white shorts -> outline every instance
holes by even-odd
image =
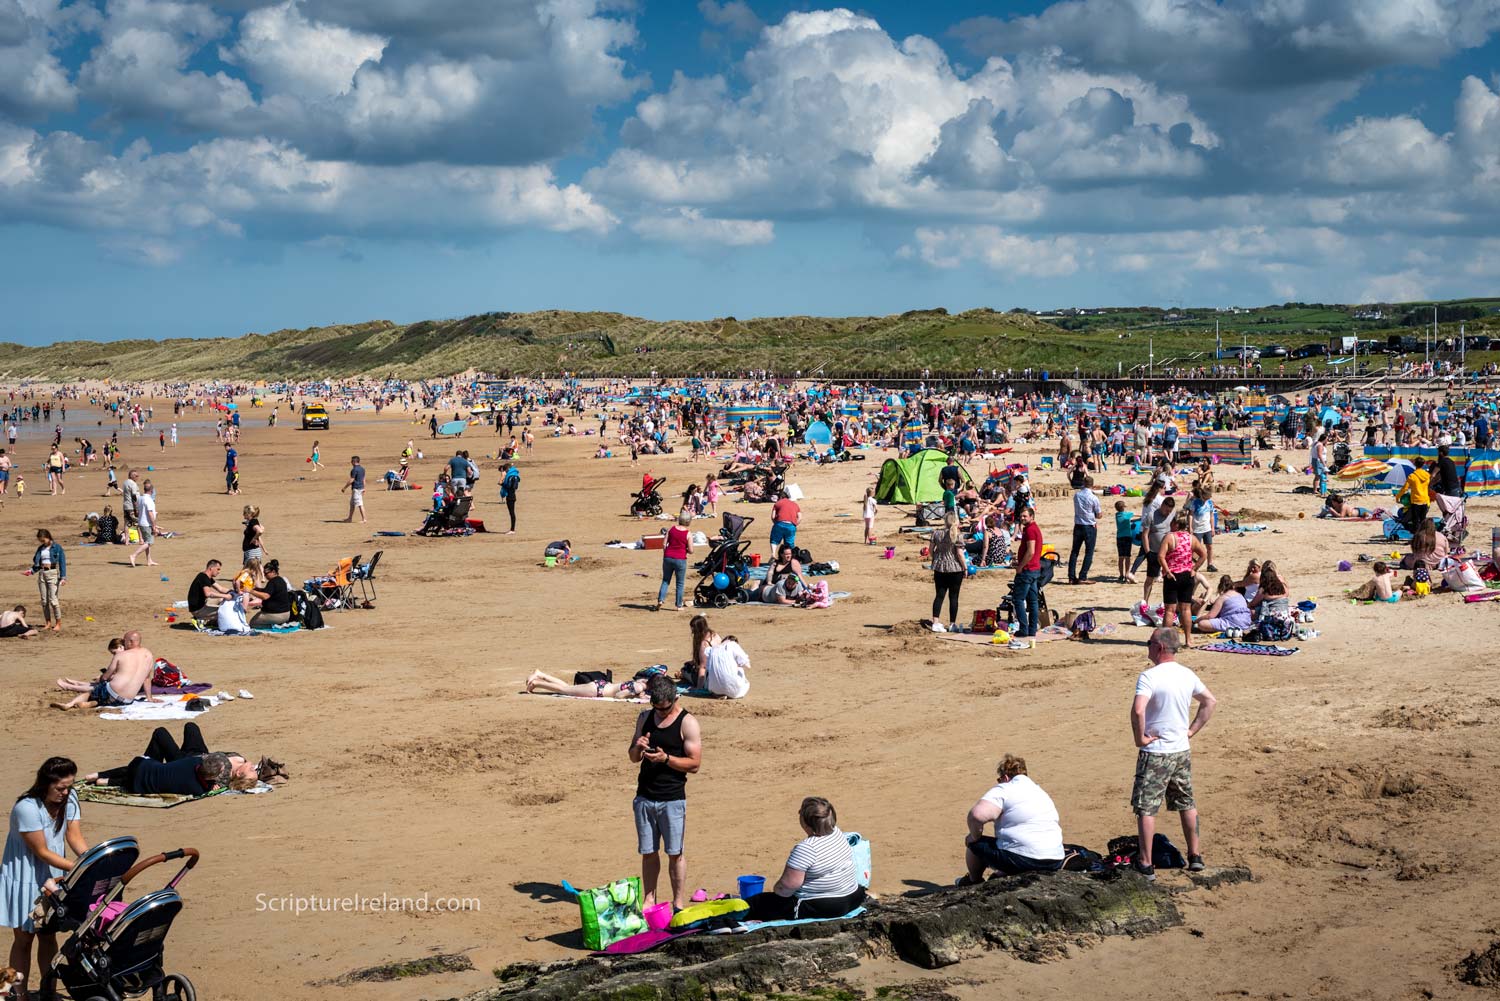
[[[361,489],[353,489],[351,492],[351,497],[352,503],[356,506],[362,506],[363,500],[363,495],[364,491]]]

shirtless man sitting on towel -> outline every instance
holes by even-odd
[[[80,694],[68,703],[52,703],[53,707],[64,711],[128,705],[143,693],[149,701],[157,701],[151,694],[151,682],[155,659],[151,651],[143,647],[141,634],[134,629],[122,636],[122,647],[115,653],[99,680],[93,684],[88,692]]]

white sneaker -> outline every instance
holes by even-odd
[[[242,699],[253,700],[254,696],[248,691],[243,689],[238,692],[238,697]]]
[[[943,633],[947,631],[940,621],[933,620],[930,627],[933,632],[938,633]]]
[[[1031,649],[1031,643],[1026,639],[1017,637],[1012,639],[1007,645],[1007,648],[1013,651],[1020,650],[1027,650]]]
[[[218,693],[218,698],[224,701],[234,701],[235,696],[231,695],[225,691],[221,691]]]

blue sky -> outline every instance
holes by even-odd
[[[848,8],[755,0],[204,0],[0,0],[0,291],[7,304],[0,339],[33,344],[61,339],[223,335],[380,318],[406,321],[496,309],[610,309],[654,318],[894,312],[921,307],[1260,303],[1287,300],[1359,302],[1500,293],[1500,0],[1323,0],[1317,3],[1190,0],[1071,0],[1061,3],[874,3]]]

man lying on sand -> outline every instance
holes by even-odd
[[[157,701],[151,694],[151,679],[154,666],[154,655],[143,646],[140,631],[133,630],[122,636],[122,646],[114,655],[99,680],[93,684],[88,692],[80,694],[68,703],[52,703],[52,707],[64,711],[128,705],[143,693],[148,701]]]

